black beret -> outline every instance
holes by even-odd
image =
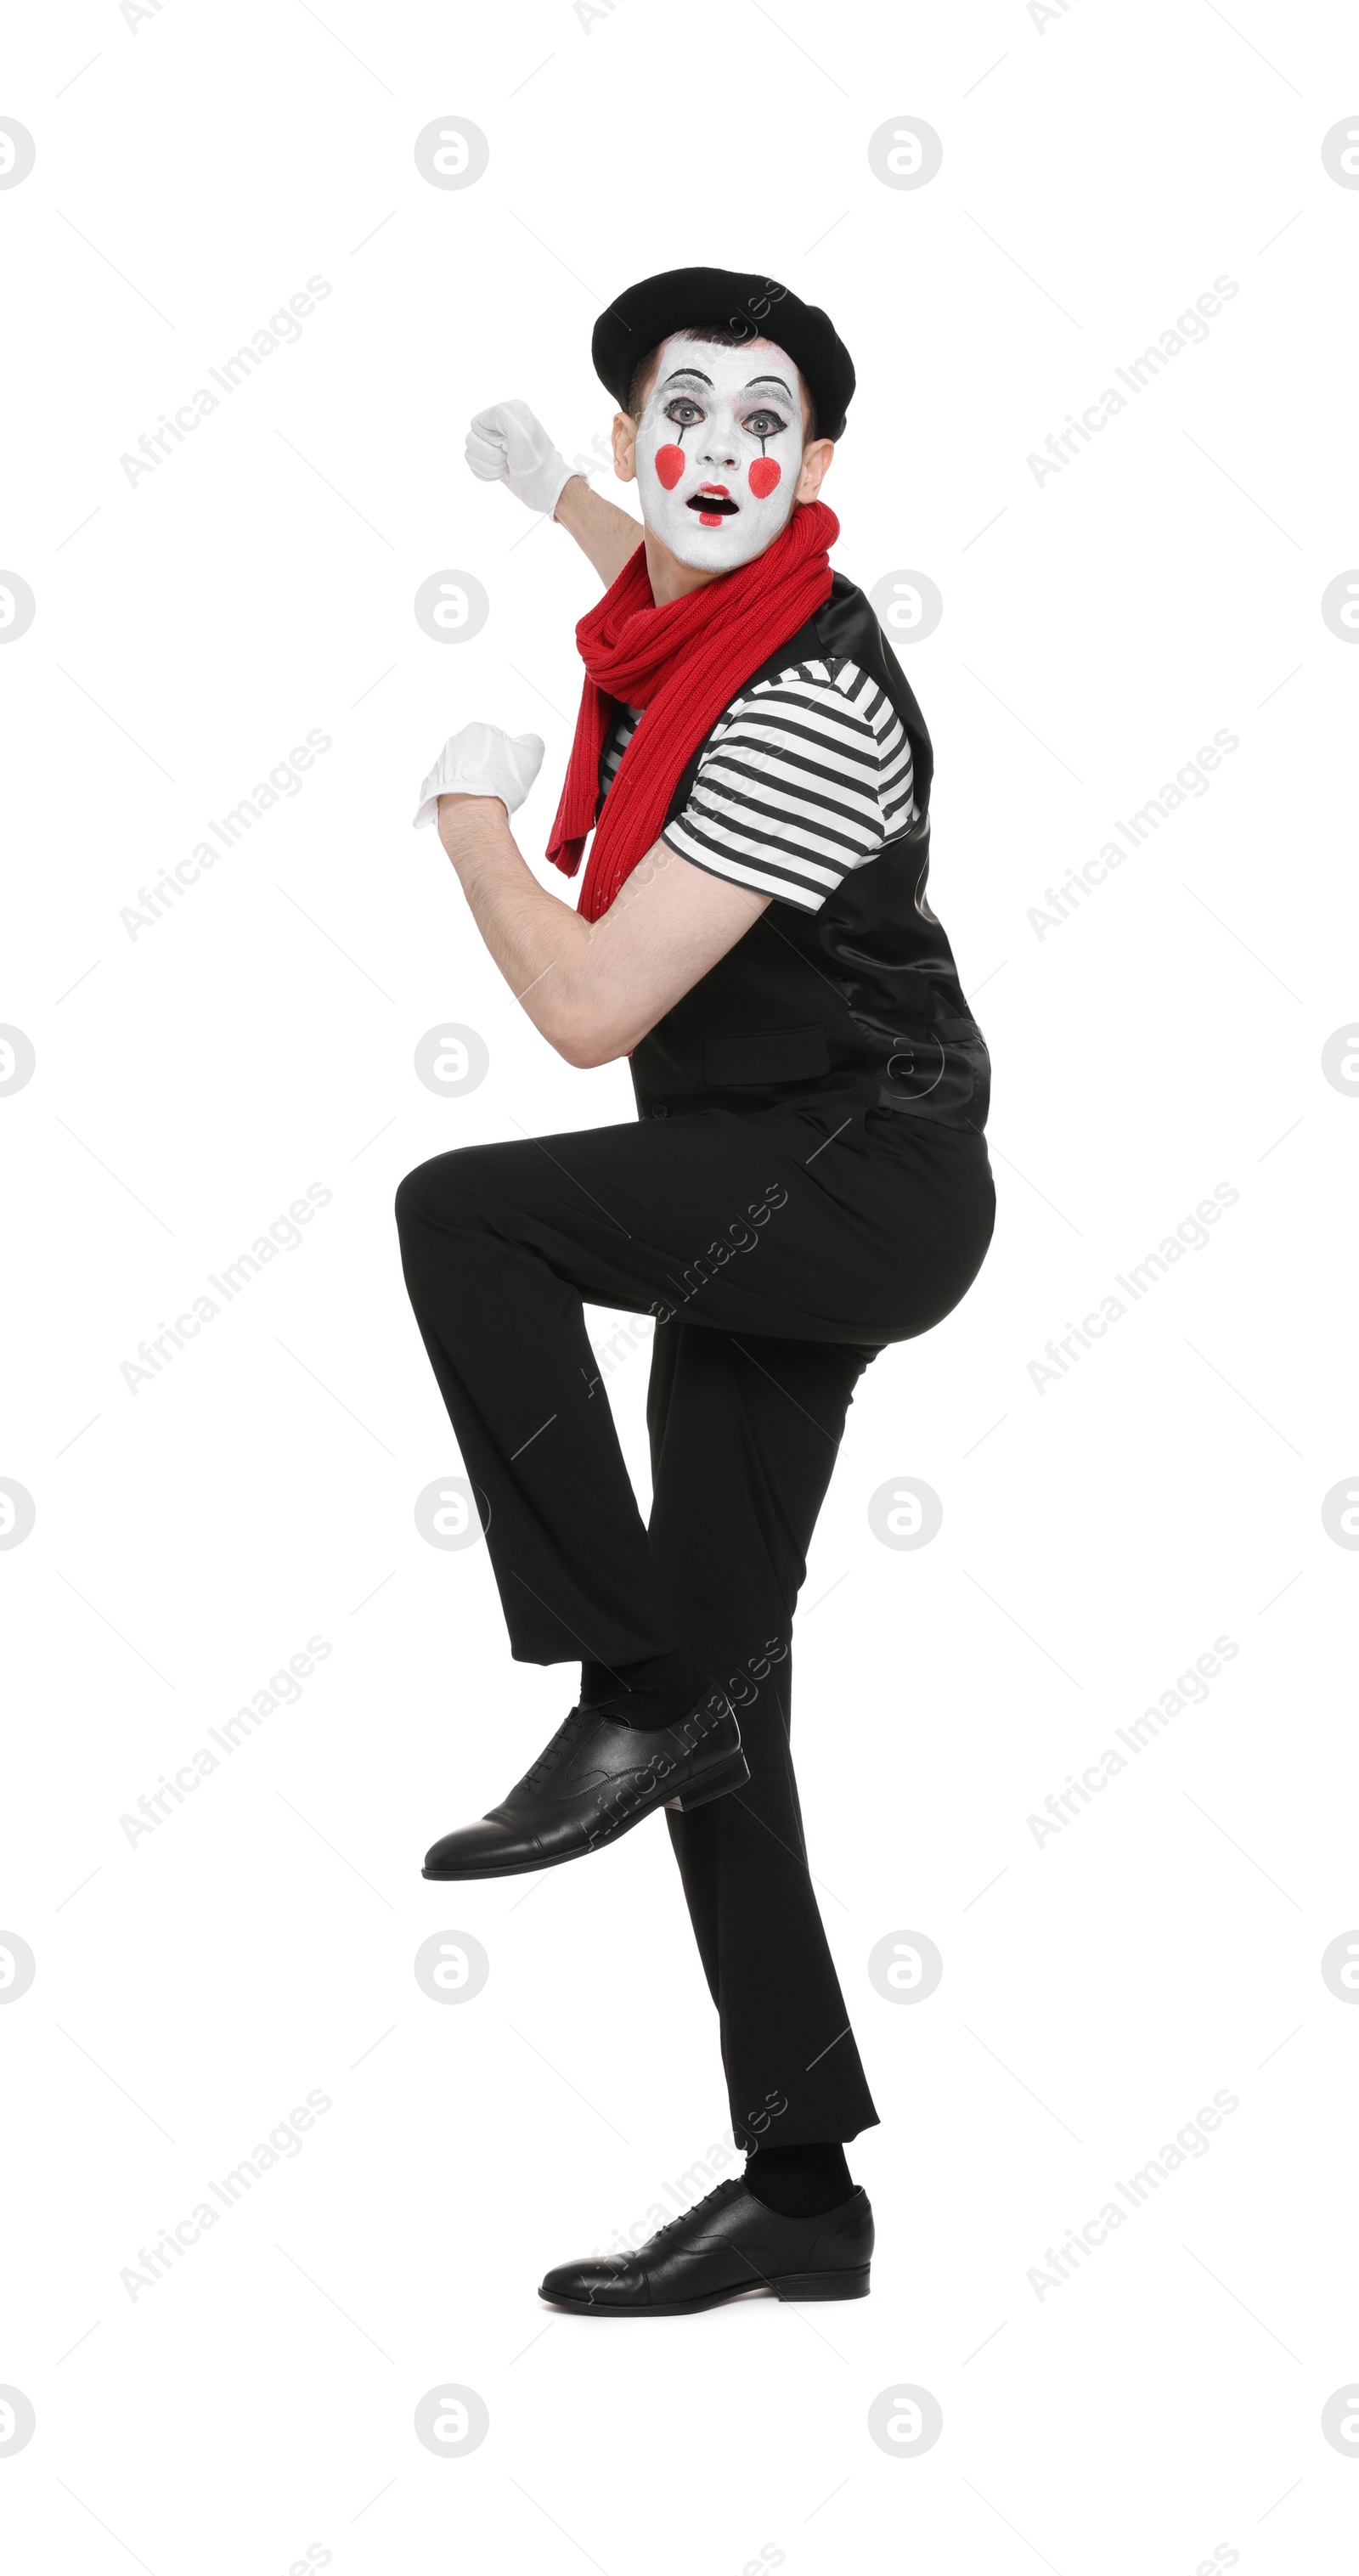
[[[710,326],[776,342],[795,360],[813,398],[819,434],[834,440],[844,434],[846,409],[856,387],[852,358],[823,310],[809,305],[774,279],[710,268],[692,267],[663,272],[628,288],[599,317],[592,337],[592,360],[601,381],[624,410],[635,370],[647,355],[675,331]]]

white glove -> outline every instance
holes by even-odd
[[[447,740],[433,769],[423,781],[420,807],[412,821],[416,829],[437,823],[437,798],[442,793],[459,793],[501,799],[509,816],[523,803],[535,781],[545,753],[542,739],[531,734],[513,738],[494,725],[474,721]]]
[[[464,447],[467,464],[479,480],[503,480],[512,494],[532,510],[551,514],[565,485],[576,470],[557,452],[547,433],[524,401],[514,400],[492,406],[473,417]]]

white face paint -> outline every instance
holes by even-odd
[[[644,524],[686,566],[725,572],[760,555],[790,518],[802,460],[803,434],[796,365],[770,341],[732,347],[674,336],[665,342],[636,439],[636,466]]]

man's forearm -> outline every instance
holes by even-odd
[[[582,981],[591,943],[589,926],[578,912],[540,887],[518,850],[503,802],[493,797],[440,796],[439,835],[454,866],[482,939],[502,975],[540,1033],[570,1062],[591,1062]]]
[[[610,586],[643,539],[642,526],[628,514],[600,496],[582,476],[574,475],[562,489],[553,516],[574,538],[606,585]]]

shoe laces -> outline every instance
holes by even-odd
[[[524,1786],[536,1790],[576,1745],[587,1721],[594,1713],[578,1707],[571,1711],[543,1751],[525,1775]]]
[[[661,2226],[655,2233],[658,2237],[687,2224],[705,2208],[714,2203],[731,2197],[733,2192],[739,2185],[739,2178],[728,2177],[689,2209]]]

